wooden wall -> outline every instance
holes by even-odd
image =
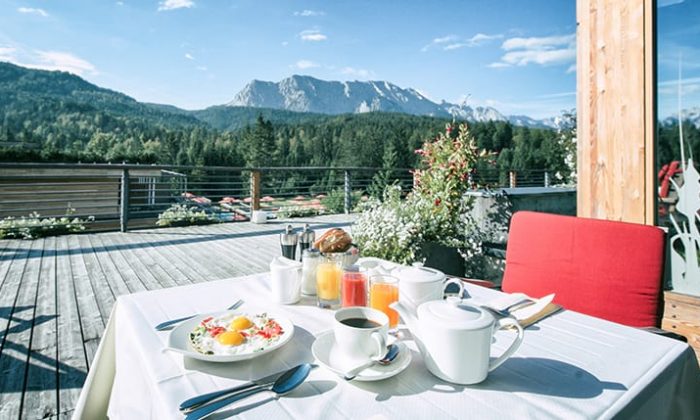
[[[654,224],[656,215],[655,202],[654,134],[655,82],[654,78],[653,17],[655,12],[652,0],[577,0],[577,74],[578,184],[577,203],[579,216],[650,224]]]

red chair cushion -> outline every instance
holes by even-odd
[[[512,219],[506,254],[506,264],[502,289],[506,292],[521,292],[537,298],[556,292],[555,302],[565,308],[634,327],[655,326],[658,322],[658,308],[663,272],[664,248],[665,233],[657,227],[627,223],[522,211],[515,214]]]

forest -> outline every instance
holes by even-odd
[[[217,106],[198,111],[185,111],[172,106],[141,103],[123,94],[95,86],[76,76],[67,73],[32,70],[0,62],[0,162],[117,162],[207,166],[345,166],[413,168],[417,161],[414,151],[425,141],[431,139],[451,121],[446,119],[394,113],[345,114],[336,116],[254,108]],[[563,130],[517,127],[507,122],[496,121],[468,123],[479,147],[490,152],[479,166],[479,171],[505,174],[509,171],[547,170],[557,174],[560,182],[567,182],[572,171],[575,133],[573,113],[564,113],[568,128]]]

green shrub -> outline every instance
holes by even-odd
[[[323,209],[306,206],[286,206],[280,208],[277,212],[277,216],[280,218],[285,218],[306,217],[319,215],[324,213]]]
[[[59,235],[80,232],[84,230],[87,223],[94,221],[94,216],[91,216],[86,219],[81,219],[76,217],[72,218],[69,216],[75,211],[70,208],[66,215],[59,218],[53,217],[45,218],[41,218],[40,214],[36,212],[31,213],[28,217],[8,217],[0,220],[0,239],[33,239],[42,237]]]
[[[345,211],[345,207],[344,202],[345,198],[344,189],[336,189],[329,192],[328,195],[321,200],[321,204],[325,207],[327,213],[333,214],[342,213]],[[360,191],[353,191],[351,194],[351,207],[358,204],[361,200],[362,192]]]
[[[209,214],[195,206],[192,206],[184,204],[174,204],[158,216],[158,220],[156,221],[156,225],[161,227],[176,226],[201,225],[216,223],[220,223],[220,219],[213,215]]]

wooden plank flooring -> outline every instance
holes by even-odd
[[[141,230],[125,233],[113,232],[62,236],[29,241],[13,240],[0,240],[0,419],[70,418],[113,305],[118,295],[220,279],[267,271],[270,260],[280,253],[278,236],[287,222],[279,221],[262,225],[239,223],[179,228]],[[297,228],[308,222],[318,233],[330,227],[349,225],[354,216],[332,215],[289,221]]]

